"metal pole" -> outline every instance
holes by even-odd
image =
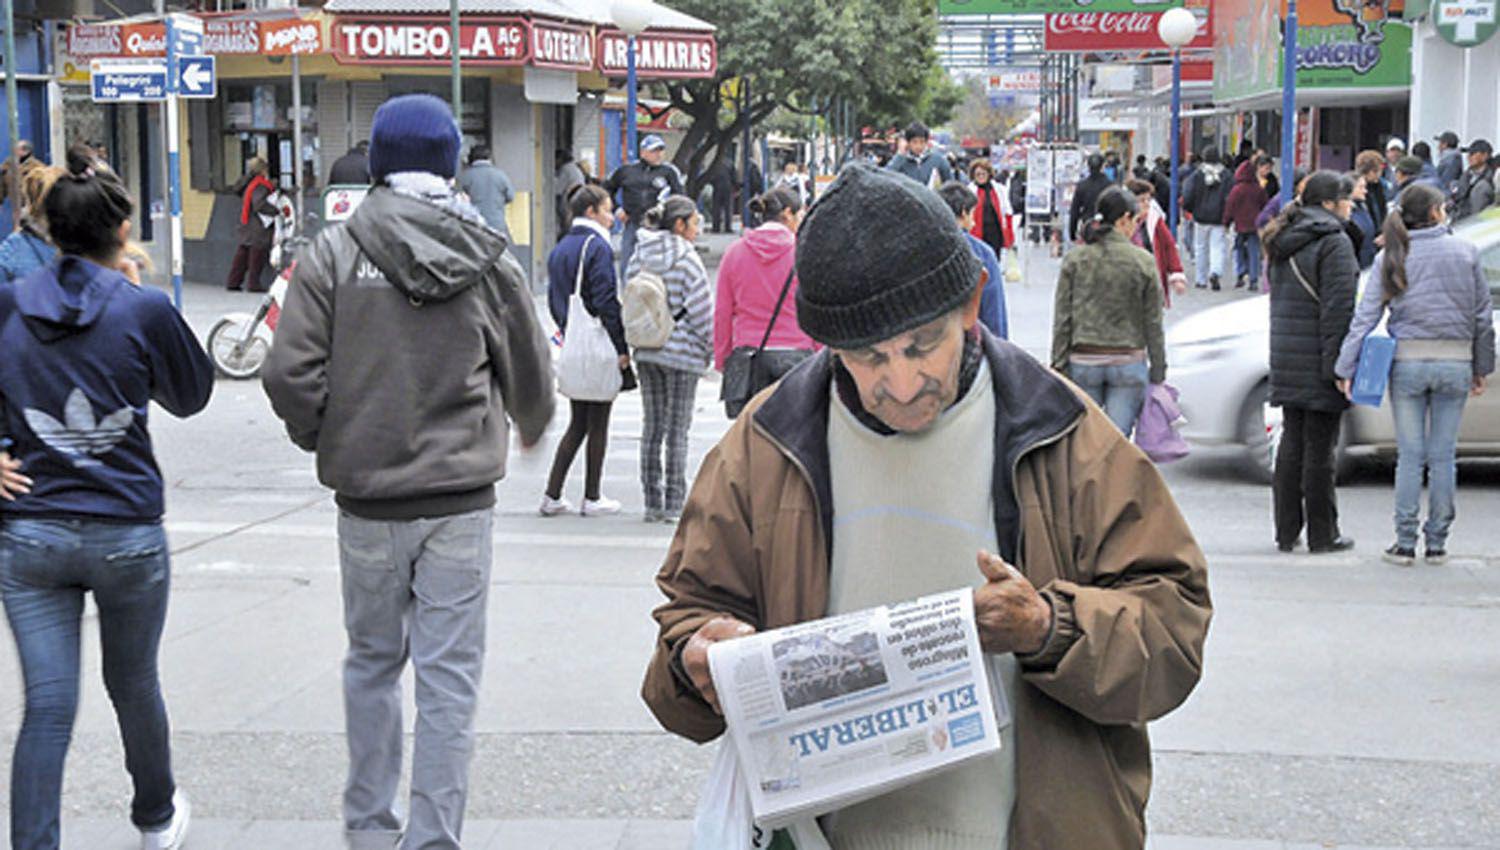
[[[760,187],[753,186],[751,180],[751,128],[747,119],[742,127],[742,177],[744,186],[742,193],[742,231],[748,231],[750,227],[750,203],[753,197],[760,193]],[[740,81],[740,115],[747,115],[749,107],[749,78],[741,76]]]
[[[1283,74],[1281,196],[1283,206],[1290,203],[1295,192],[1294,179],[1297,115],[1296,103],[1297,43],[1298,18],[1297,13],[1297,0],[1288,0],[1287,15],[1284,30],[1284,70]]]
[[[293,182],[297,220],[292,233],[300,234],[304,221],[304,201],[305,189],[303,179],[304,170],[303,151],[303,133],[300,55],[294,53],[291,58],[292,71],[293,127],[293,168],[294,178]]]
[[[637,123],[638,104],[636,58],[636,36],[627,35],[627,139],[626,143],[627,149],[624,162],[633,162],[638,157],[637,136],[638,132]]]
[[[461,128],[463,119],[460,36],[461,36],[459,0],[450,0],[451,79],[451,104],[455,120]]]
[[[6,60],[5,67],[5,92],[7,101],[8,143],[7,155],[12,159],[10,196],[12,209],[12,229],[19,228],[21,191],[20,162],[15,160],[19,139],[19,122],[18,94],[16,80],[16,51],[14,33],[14,19],[13,0],[0,0],[3,4],[5,29],[4,42]]]
[[[1181,133],[1181,62],[1180,49],[1174,49],[1172,63],[1171,118],[1170,134],[1169,205],[1168,216],[1169,228],[1175,239],[1178,223],[1178,204]]]

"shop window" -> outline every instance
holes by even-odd
[[[256,81],[220,81],[220,96],[201,112],[206,139],[212,138],[211,127],[218,128],[217,144],[210,142],[206,157],[210,163],[212,189],[230,190],[243,176],[246,163],[253,157],[264,157],[270,164],[272,178],[284,186],[292,185],[296,158],[293,153],[292,89],[290,79]],[[302,84],[303,186],[313,188],[318,182],[317,80],[304,78]]]
[[[461,127],[465,151],[475,144],[488,143],[489,111],[489,80],[485,78],[466,78],[462,80],[461,92],[463,108]],[[446,76],[401,77],[389,76],[385,80],[389,97],[417,93],[431,94],[448,102],[452,98],[451,79]]]

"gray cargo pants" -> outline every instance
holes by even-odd
[[[474,720],[485,649],[486,599],[492,560],[492,513],[487,509],[440,518],[393,522],[365,520],[340,511],[338,524],[345,623],[349,646],[344,666],[346,728],[350,765],[343,806],[348,847],[355,849],[400,847],[404,850],[457,850],[460,844],[474,741]],[[401,675],[409,657],[415,669],[416,722],[409,817],[404,834],[395,799],[402,769]]]

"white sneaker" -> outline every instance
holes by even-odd
[[[580,513],[585,517],[594,517],[618,514],[622,508],[621,502],[602,496],[597,500],[584,499]]]
[[[185,846],[191,818],[191,805],[186,795],[179,789],[174,793],[173,802],[175,810],[173,818],[163,829],[156,831],[142,831],[141,850],[177,850]]]
[[[574,506],[565,498],[553,499],[545,495],[539,508],[540,516],[549,517],[570,513],[574,510]]]

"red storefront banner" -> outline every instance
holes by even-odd
[[[355,16],[338,16],[330,26],[334,60],[347,64],[400,65],[447,65],[451,63],[449,21],[446,17],[426,16],[403,16],[399,18],[374,18]],[[530,56],[530,29],[525,19],[504,17],[469,17],[461,22],[459,39],[462,61],[473,66],[513,66],[525,64]]]
[[[1156,30],[1162,13],[1144,12],[1079,12],[1047,15],[1044,44],[1047,51],[1088,52],[1105,52],[1167,49]],[[1204,9],[1197,35],[1185,49],[1214,49],[1211,11]]]
[[[529,64],[536,67],[573,71],[591,71],[594,67],[594,35],[592,29],[540,20],[534,20],[530,22],[531,40],[531,60]]]
[[[312,54],[323,51],[322,27],[318,21],[292,18],[278,20],[208,19],[204,21],[204,53],[216,55],[270,55]],[[75,25],[68,30],[68,51],[72,57],[82,59],[117,57],[156,57],[165,55],[165,26],[159,23],[120,25]]]
[[[324,52],[323,30],[320,22],[314,20],[296,19],[259,22],[259,31],[260,53],[267,55],[306,55]],[[214,32],[210,25],[206,33]]]
[[[696,33],[671,33],[649,32],[637,38],[637,75],[644,77],[687,78],[712,77],[717,73],[717,48],[713,35]],[[598,66],[608,77],[624,77],[627,72],[627,38],[623,32],[612,30],[600,30],[598,38]]]
[[[68,30],[68,52],[74,59],[88,59],[104,57],[141,57],[165,55],[165,24],[155,24],[105,25],[75,25]]]

